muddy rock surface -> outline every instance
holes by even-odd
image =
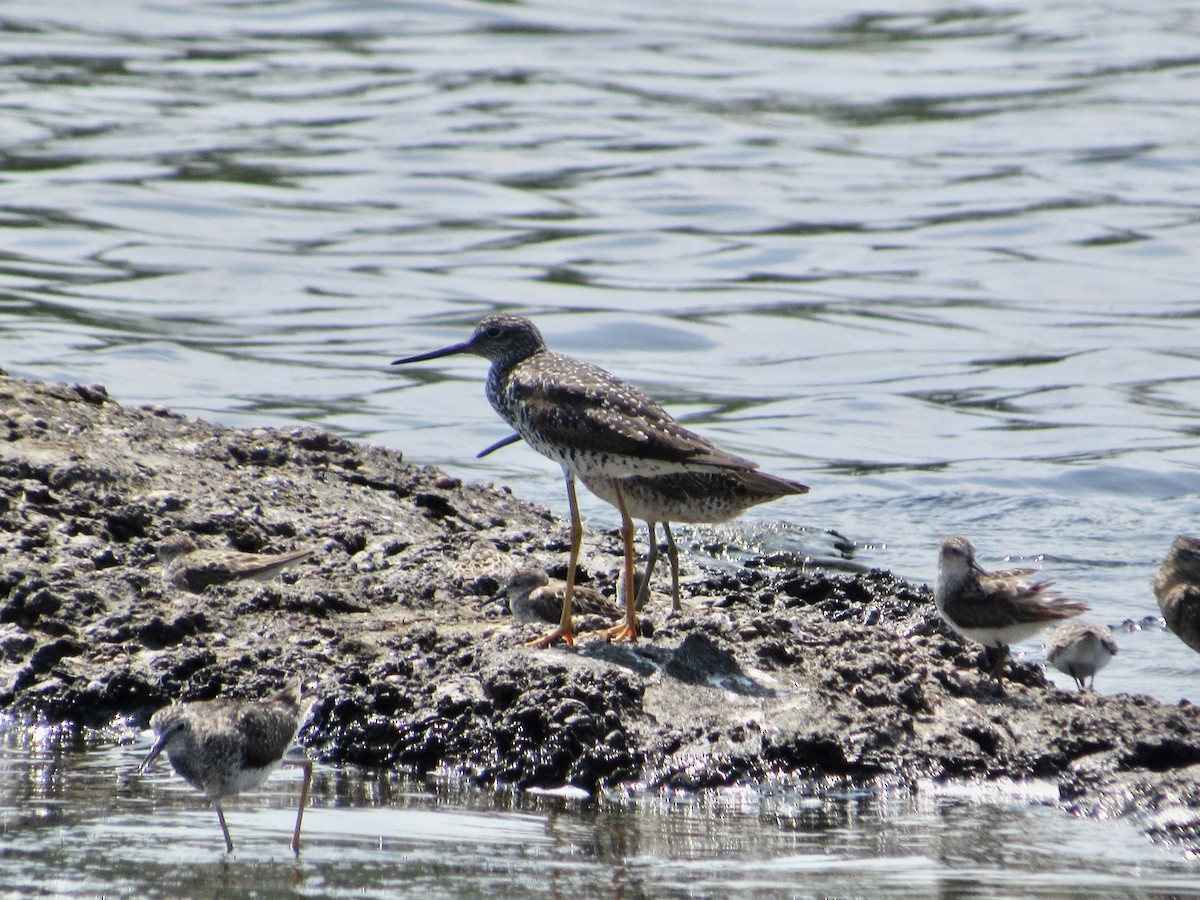
[[[881,571],[844,575],[758,558],[739,571],[690,579],[682,615],[661,602],[648,606],[637,644],[612,645],[582,636],[576,648],[526,649],[537,629],[513,624],[502,587],[512,569],[533,564],[564,575],[568,529],[548,512],[490,484],[464,484],[433,468],[408,466],[397,451],[358,444],[312,428],[233,430],[155,408],[123,408],[99,386],[44,385],[0,377],[0,706],[16,714],[98,727],[121,715],[140,723],[171,700],[265,694],[298,672],[315,702],[300,742],[321,759],[458,774],[471,783],[525,787],[574,785],[589,791],[635,786],[695,789],[791,777],[917,784],[918,779],[1037,777],[1057,780],[1064,805],[1080,815],[1131,816],[1149,833],[1200,847],[1200,717],[1192,704],[1163,705],[1148,697],[1069,692],[1052,688],[1035,664],[1017,663],[1000,691],[980,673],[981,650],[951,636],[937,618],[929,591]],[[156,548],[172,533],[187,532],[202,546],[264,553],[316,547],[310,558],[268,582],[238,581],[193,593],[165,586]],[[587,533],[580,580],[612,593],[620,548],[614,534]]]

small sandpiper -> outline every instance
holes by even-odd
[[[608,480],[621,518],[621,534],[624,548],[625,622],[605,633],[612,640],[635,640],[638,634],[634,579],[634,527],[619,479],[631,476],[652,476],[685,472],[751,471],[758,464],[725,451],[679,424],[663,408],[634,387],[594,365],[548,350],[539,329],[527,318],[498,313],[480,320],[470,340],[443,349],[394,361],[394,366],[469,352],[491,361],[485,392],[492,406],[533,449],[562,466],[567,489],[571,528],[566,594],[560,624],[533,644],[546,645],[562,640],[573,644],[572,604],[582,531],[575,488],[576,476]]]
[[[1200,652],[1200,539],[1178,535],[1156,573],[1153,582],[1153,590],[1168,628],[1194,650]]]
[[[1026,640],[1050,625],[1085,612],[1089,607],[1081,602],[1059,597],[1043,599],[1052,581],[1026,582],[1035,570],[1017,569],[987,572],[976,562],[974,545],[964,537],[952,537],[941,540],[935,596],[936,606],[943,619],[962,636],[985,646],[992,679],[999,680],[1011,644]]]
[[[1085,686],[1094,688],[1095,674],[1108,665],[1118,650],[1112,631],[1107,626],[1093,622],[1078,622],[1061,625],[1052,632],[1044,646],[1044,651],[1051,665],[1074,679],[1080,691],[1084,690]]]
[[[729,521],[751,507],[787,496],[807,493],[810,489],[805,485],[755,470],[727,472],[689,472],[649,477],[637,476],[620,479],[625,501],[630,517],[645,521],[648,529],[649,547],[645,577],[640,583],[635,602],[637,609],[642,609],[650,593],[650,580],[659,556],[655,525],[662,524],[665,534],[672,581],[672,609],[678,611],[682,610],[679,574],[679,554],[670,523],[713,524]],[[581,474],[580,480],[593,494],[614,506],[619,506],[610,479]],[[514,434],[493,444],[476,455],[481,458],[500,448],[519,441],[521,436]]]
[[[221,800],[260,786],[279,764],[304,768],[304,779],[290,848],[298,854],[302,819],[312,779],[311,760],[283,760],[298,731],[303,717],[299,679],[295,679],[275,695],[262,700],[222,699],[174,704],[155,713],[149,722],[158,739],[139,766],[139,772],[145,772],[164,749],[175,771],[194,787],[203,792],[215,806],[228,851],[232,853],[233,845],[221,805]]]
[[[252,554],[231,549],[200,549],[188,533],[179,532],[165,539],[158,549],[158,556],[163,565],[163,581],[171,587],[201,594],[209,585],[218,585],[237,580],[269,581],[287,567],[303,561],[315,552],[310,548],[275,554]]]
[[[566,582],[558,579],[551,579],[544,570],[533,568],[523,568],[516,571],[509,577],[506,588],[511,613],[517,621],[523,624],[536,623],[556,623],[561,621],[563,600],[565,596]],[[574,585],[574,613],[580,615],[597,615],[613,621],[621,615],[621,609],[613,600],[595,589],[582,585]]]

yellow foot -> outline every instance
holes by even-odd
[[[632,642],[637,642],[638,635],[636,623],[624,622],[611,628],[600,631],[599,634],[611,642],[616,643],[628,640]]]
[[[539,638],[526,642],[525,646],[538,648],[551,646],[561,640],[570,646],[574,646],[574,636],[572,628],[560,625],[547,632]]]

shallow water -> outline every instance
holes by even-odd
[[[86,740],[47,728],[0,732],[5,751],[0,775],[5,851],[0,856],[0,892],[7,896],[291,896],[667,896],[689,897],[838,895],[924,897],[959,891],[965,895],[1057,896],[1091,891],[1113,897],[1183,892],[1196,886],[1194,865],[1140,837],[1128,823],[1073,821],[1052,807],[1055,789],[1047,784],[997,785],[956,790],[806,790],[791,786],[694,796],[632,796],[598,804],[565,797],[464,792],[446,784],[418,784],[375,773],[319,767],[297,857],[288,848],[300,784],[296,770],[280,770],[256,795],[225,804],[236,851],[227,856],[215,814],[164,765],[136,774],[150,741],[126,729]]]
[[[857,561],[930,580],[939,536],[961,532],[976,541],[983,563],[1032,562],[1112,626],[1158,613],[1147,582],[1175,534],[1200,532],[1200,293],[1194,260],[1200,228],[1194,122],[1200,61],[1200,11],[1189,1],[842,4],[826,8],[760,0],[738,4],[528,3],[16,3],[1,10],[0,365],[18,376],[106,384],[123,403],[154,402],[234,425],[309,423],[404,450],[409,460],[504,484],[565,513],[560,473],[523,446],[477,461],[473,454],[508,432],[483,399],[484,361],[462,357],[397,372],[390,360],[461,340],[484,312],[505,308],[533,315],[553,348],[592,360],[636,383],[717,442],[813,487],[812,494],[753,511],[735,535],[765,548],[831,552],[831,529],[855,542]],[[1152,621],[1118,634],[1121,655],[1098,679],[1099,689],[1193,698],[1200,658]],[[674,877],[704,885],[743,875],[680,861]],[[589,498],[584,510],[597,526],[615,525],[613,511]],[[929,835],[942,826],[941,812],[912,812]],[[587,814],[568,806],[560,816],[586,828]],[[954,876],[995,886],[979,867]],[[1121,842],[1087,830],[1110,856]],[[855,871],[877,856],[860,846]]]

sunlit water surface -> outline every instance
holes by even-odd
[[[397,372],[390,360],[462,340],[481,315],[498,308],[532,314],[555,349],[590,359],[636,383],[718,443],[812,486],[812,494],[752,511],[733,535],[753,548],[831,554],[843,534],[860,562],[931,580],[938,536],[962,532],[976,541],[984,564],[1033,563],[1119,630],[1120,656],[1099,678],[1099,689],[1193,698],[1200,658],[1158,625],[1147,581],[1176,533],[1200,533],[1200,299],[1194,252],[1200,238],[1200,158],[1195,154],[1200,8],[1187,0],[1080,2],[739,3],[199,2],[14,3],[0,9],[0,198],[0,365],[15,375],[105,385],[124,403],[158,403],[233,425],[309,423],[389,446],[468,478],[494,480],[565,513],[560,473],[523,446],[477,461],[473,454],[508,432],[483,399],[484,361],[461,357]],[[983,892],[1101,891],[1160,852],[1120,825],[1075,823],[1051,809],[948,799],[825,799],[848,824],[797,827],[773,797],[655,811],[563,801],[395,793],[360,802],[354,773],[324,773],[307,852],[293,865],[282,845],[286,801],[233,813],[246,844],[224,865],[211,811],[165,775],[131,781],[125,752],[71,750],[53,762],[63,799],[13,792],[0,878],[28,879],[50,858],[60,881],[44,890],[89,893],[156,871],[155,885],[194,871],[179,862],[213,850],[193,874],[205,888],[278,878],[278,891],[395,890],[411,881],[449,893],[499,892],[522,879],[558,891],[939,892],[947,882]],[[32,784],[46,774],[16,750],[6,760],[8,781]],[[614,511],[589,498],[584,510],[598,527],[614,526]]]
[[[215,813],[164,766],[140,776],[136,765],[150,745],[130,730],[82,740],[47,728],[3,732],[0,892],[7,896],[422,896],[728,897],[733,896],[1040,896],[1073,895],[1136,896],[1184,892],[1197,886],[1194,865],[1168,848],[1152,846],[1127,823],[1072,820],[1053,807],[1056,789],[1046,784],[979,786],[963,790],[805,790],[792,786],[691,796],[627,796],[598,803],[567,797],[482,793],[408,782],[383,775],[326,767],[318,772],[297,856],[288,849],[301,780],[295,769],[280,770],[256,795],[224,804],[236,851],[227,855]]]

